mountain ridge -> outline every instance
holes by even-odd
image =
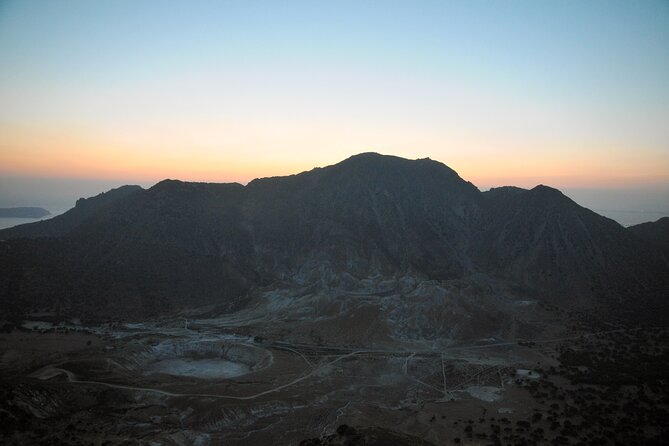
[[[633,311],[637,298],[662,308],[662,294],[669,288],[662,276],[669,269],[662,245],[650,235],[642,236],[580,206],[556,189],[541,184],[531,189],[504,187],[482,192],[443,163],[427,159],[412,160],[366,152],[336,164],[288,176],[256,179],[248,183],[194,183],[165,179],[147,190],[130,185],[78,202],[76,208],[52,220],[0,231],[5,247],[0,256],[6,282],[14,285],[0,289],[0,304],[14,308],[48,306],[53,298],[71,313],[81,307],[89,317],[124,314],[150,314],[167,309],[217,303],[231,310],[244,306],[253,292],[264,287],[335,284],[372,277],[398,277],[410,275],[418,280],[495,282],[521,296],[540,296],[540,300],[580,308],[606,307],[612,310]],[[30,277],[42,281],[40,287],[29,286]],[[42,287],[48,288],[51,298],[45,299]],[[17,305],[12,296],[23,300]]]

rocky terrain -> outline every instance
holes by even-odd
[[[482,192],[441,163],[427,159],[413,161],[370,153],[355,156],[338,164],[291,176],[255,180],[247,185],[188,183],[168,179],[147,190],[128,185],[79,202],[72,210],[51,220],[0,230],[1,304],[10,314],[47,309],[71,316],[100,320],[152,316],[162,311],[217,303],[223,312],[242,309],[256,290],[311,286],[346,289],[365,279],[381,277],[392,279],[410,276],[415,280],[458,281],[493,295],[511,294],[581,308],[596,308],[636,317],[642,300],[650,315],[666,314],[665,295],[668,286],[667,227],[662,221],[649,226],[625,228],[580,206],[556,190],[542,185],[529,190],[508,187]]]
[[[9,444],[507,444],[660,444],[666,433],[667,377],[648,370],[666,368],[669,275],[668,220],[627,228],[578,205],[556,189],[541,185],[529,190],[506,186],[482,192],[441,163],[427,159],[413,161],[370,153],[358,155],[334,165],[286,177],[257,179],[247,185],[188,183],[167,179],[148,189],[128,185],[78,202],[74,209],[52,219],[0,231],[0,303],[5,334],[0,336],[1,372],[0,438]],[[635,414],[635,425],[623,423],[628,412]]]

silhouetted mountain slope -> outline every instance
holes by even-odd
[[[669,217],[663,217],[654,222],[644,223],[628,227],[627,230],[638,237],[663,248],[668,255],[669,253]]]
[[[530,190],[506,187],[482,193],[442,163],[426,159],[412,161],[370,153],[354,156],[338,164],[290,176],[259,179],[247,184],[206,184],[164,180],[148,190],[127,186],[79,203],[73,210],[52,220],[0,231],[0,239],[9,239],[0,248],[1,303],[17,310],[59,304],[65,311],[84,313],[89,317],[111,315],[138,316],[177,307],[216,303],[230,310],[245,305],[248,293],[259,287],[314,284],[317,288],[342,286],[347,281],[375,277],[413,276],[417,281],[427,279],[469,281],[488,289],[493,283],[539,299],[548,299],[572,306],[618,305],[623,308],[639,299],[657,306],[667,288],[668,267],[657,245],[645,237],[581,207],[556,190],[542,185]]]
[[[486,198],[480,235],[475,242],[475,261],[484,270],[532,292],[535,296],[540,295],[560,304],[583,306],[603,305],[614,312],[628,314],[638,312],[643,305],[652,308],[665,308],[669,265],[662,257],[658,244],[631,238],[629,232],[616,222],[580,206],[557,190],[540,184],[531,190],[516,188],[500,188],[484,193]]]
[[[603,292],[611,285],[611,274],[617,276],[629,268],[634,256],[634,246],[624,229],[617,223],[579,206],[556,189],[541,185],[530,190],[512,189],[494,190],[486,193],[486,209],[480,237],[476,241],[476,261],[487,271],[494,271],[521,284],[564,299],[575,299],[588,298],[594,291]]]
[[[460,276],[466,267],[466,243],[471,219],[478,213],[479,191],[443,164],[428,159],[413,161],[373,154],[361,154],[331,167],[313,170],[296,176],[255,180],[247,186],[248,197],[245,208],[255,245],[260,252],[283,253],[277,263],[278,269],[301,268],[304,262],[328,262],[336,269],[349,271],[355,275],[390,274],[411,269],[439,279]]]
[[[78,227],[89,219],[110,209],[114,203],[133,194],[143,190],[140,186],[123,186],[90,198],[80,198],[73,209],[63,214],[46,221],[35,222],[6,229],[0,232],[0,239],[24,237],[54,237],[66,235]]]

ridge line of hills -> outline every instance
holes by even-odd
[[[150,316],[166,310],[216,303],[225,312],[243,308],[256,290],[284,287],[346,288],[348,283],[376,277],[396,278],[410,276],[420,281],[463,282],[505,293],[575,308],[595,308],[627,317],[664,319],[669,285],[669,219],[626,228],[577,204],[557,190],[541,184],[531,189],[501,187],[482,192],[443,163],[427,159],[411,160],[365,152],[334,165],[288,176],[256,179],[244,186],[237,183],[192,183],[165,179],[147,190],[137,186],[123,186],[91,198],[79,200],[73,209],[53,219],[0,230],[0,308],[16,315],[38,308],[56,308],[59,312],[95,319]]]

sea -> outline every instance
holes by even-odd
[[[32,204],[28,206],[35,207],[40,207],[45,209],[49,211],[51,214],[44,217],[38,218],[16,218],[0,217],[0,229],[4,229],[24,224],[47,220],[62,214],[68,211],[73,206],[48,206],[32,205]],[[10,206],[13,207],[18,207],[16,206]]]

